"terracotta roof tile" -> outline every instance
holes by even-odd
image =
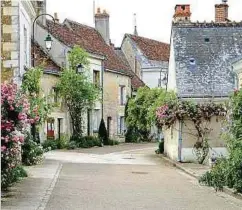
[[[55,73],[59,73],[61,71],[61,67],[56,64],[49,56],[47,53],[45,53],[43,49],[42,49],[36,42],[32,44],[32,50],[34,50],[35,56],[35,66],[39,66],[43,68],[44,72],[46,71]]]
[[[101,55],[106,57],[104,64],[105,69],[116,71],[116,72],[129,75],[127,67],[118,57],[115,53],[111,46],[107,45],[104,40],[96,29],[89,26],[83,25],[73,21],[66,19],[63,24],[55,24],[51,21],[47,21],[47,24],[50,26],[52,35],[65,44],[71,47],[75,45],[78,45],[90,53]]]
[[[137,45],[147,58],[151,60],[162,61],[169,61],[170,47],[170,45],[165,43],[150,39],[142,37],[129,34],[126,34],[126,36],[130,37]]]

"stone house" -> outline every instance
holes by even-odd
[[[176,92],[180,100],[192,100],[198,103],[204,103],[209,101],[218,102],[223,102],[228,99],[229,95],[234,89],[236,79],[232,69],[232,62],[242,55],[242,22],[231,22],[228,18],[228,6],[226,2],[215,6],[215,22],[205,23],[191,22],[190,18],[191,16],[190,5],[176,5],[171,34],[170,53],[168,76],[168,90],[172,90]],[[195,157],[193,147],[196,140],[187,134],[185,124],[190,124],[190,122],[183,122],[177,121],[173,128],[165,131],[165,153],[172,159],[180,161],[194,161]],[[210,144],[212,147],[211,153],[220,154],[226,154],[226,149],[223,142],[218,138],[221,132],[221,122],[212,119],[210,127],[214,130],[210,135]]]
[[[124,118],[124,112],[127,96],[131,96],[132,86],[132,81],[133,76],[131,71],[115,53],[114,48],[111,44],[109,36],[109,24],[109,16],[105,11],[101,12],[99,8],[95,16],[95,21],[96,25],[95,28],[81,24],[71,20],[67,19],[62,23],[59,23],[57,19],[55,24],[51,20],[46,20],[46,25],[39,23],[37,27],[35,36],[38,44],[43,47],[44,43],[43,37],[47,35],[49,27],[50,29],[50,33],[53,39],[52,49],[48,53],[53,61],[62,67],[68,67],[67,57],[67,53],[74,45],[78,45],[87,51],[89,56],[91,77],[95,83],[101,87],[102,93],[102,100],[96,103],[94,109],[88,111],[86,121],[86,134],[91,135],[97,133],[101,118],[105,120],[106,125],[110,137],[119,139],[120,141],[124,140],[125,127]]]
[[[35,62],[36,66],[40,66],[43,70],[43,75],[40,84],[41,88],[41,92],[44,96],[48,96],[48,101],[53,107],[52,111],[46,120],[39,128],[39,133],[40,141],[42,142],[47,139],[55,139],[59,138],[64,135],[69,136],[71,132],[70,122],[70,118],[68,112],[68,110],[65,104],[59,96],[58,98],[58,93],[55,88],[56,85],[59,80],[59,78],[62,68],[52,60],[48,55],[36,42],[33,46],[35,54]]]
[[[137,35],[137,29],[135,35],[129,34],[125,34],[121,45],[121,49],[127,60],[133,72],[150,88],[161,87],[165,88],[167,81],[167,72],[169,60],[169,44],[146,38]]]
[[[45,5],[45,1],[32,1],[28,0],[22,1],[7,0],[9,1],[2,0],[1,3],[1,32],[2,30],[1,38],[2,36],[1,45],[1,78],[2,82],[6,80],[14,80],[15,83],[20,84],[24,73],[26,68],[29,68],[31,65],[31,36],[32,24],[33,20],[40,12],[44,12]]]
[[[237,76],[237,85],[238,89],[242,88],[242,57],[238,58],[240,59],[236,59],[236,61],[234,61],[232,65],[233,65],[233,69]]]

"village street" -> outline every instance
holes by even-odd
[[[111,210],[135,209],[166,210],[194,210],[198,209],[215,210],[226,210],[241,209],[242,202],[223,193],[217,193],[211,188],[200,186],[196,179],[192,178],[184,173],[168,164],[154,153],[158,144],[122,144],[117,146],[100,148],[82,149],[78,151],[53,151],[46,153],[44,164],[31,167],[27,169],[29,173],[29,177],[18,183],[12,188],[9,197],[5,198],[2,204],[2,209],[31,210],[41,209],[50,210]]]

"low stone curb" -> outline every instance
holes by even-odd
[[[194,172],[193,171],[183,167],[181,163],[176,162],[168,158],[163,155],[159,155],[160,157],[171,165],[181,170],[187,174],[197,179],[198,181],[200,177]],[[238,199],[241,199],[242,201],[242,194],[240,193],[234,192],[236,191],[227,187],[224,187],[223,190],[223,192]]]
[[[63,166],[61,163],[60,163],[55,174],[51,183],[44,196],[42,199],[41,203],[40,204],[37,209],[38,210],[44,210],[46,207],[51,195],[54,188],[58,179],[60,172]]]

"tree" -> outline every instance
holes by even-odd
[[[239,92],[237,89],[231,97],[230,106],[231,114],[227,116],[227,124],[225,128],[223,128],[223,133],[222,137],[227,141],[228,156],[226,157],[217,158],[215,165],[210,171],[206,173],[201,177],[199,181],[213,187],[217,190],[222,190],[224,186],[235,189],[242,194],[242,88]]]
[[[140,87],[135,98],[129,100],[128,105],[128,107],[126,113],[126,123],[128,127],[133,127],[133,129],[136,129],[139,134],[141,139],[144,140],[148,140],[150,134],[151,128],[156,122],[156,109],[167,100],[168,100],[176,95],[173,94],[165,91],[164,89],[158,88],[151,89],[147,87],[142,87],[141,89]]]
[[[99,90],[92,82],[90,76],[89,67],[89,63],[87,58],[87,54],[84,50],[77,46],[75,46],[68,55],[69,67],[68,69],[64,69],[60,77],[60,80],[57,85],[57,89],[62,97],[64,98],[72,121],[73,135],[79,138],[83,135],[83,128],[84,114],[86,114],[88,108],[92,108],[94,104],[99,98]],[[83,73],[76,73],[76,69],[79,64],[81,64],[85,67]]]
[[[100,139],[104,145],[109,145],[108,133],[106,128],[104,120],[102,119],[100,123],[98,134]]]

